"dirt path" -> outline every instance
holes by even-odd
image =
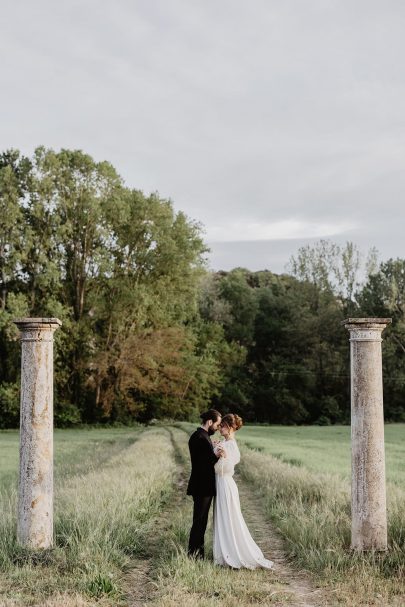
[[[287,605],[291,607],[334,607],[333,599],[327,598],[324,591],[316,588],[313,584],[309,575],[304,572],[299,572],[288,562],[281,537],[270,523],[266,519],[260,498],[255,495],[250,485],[239,474],[236,479],[239,489],[243,514],[253,536],[263,551],[266,557],[274,561],[277,581],[282,584],[284,595],[288,594],[288,600],[271,604],[277,606]],[[145,557],[132,562],[131,568],[125,575],[123,587],[129,607],[141,607],[153,600],[156,593],[156,586],[155,581],[158,570],[155,558],[161,550],[164,539],[170,532],[171,520],[174,511],[184,509],[186,475],[182,453],[172,435],[173,446],[177,464],[177,475],[176,486],[170,498],[164,506],[158,517],[151,522],[145,545]]]
[[[247,524],[255,540],[263,551],[265,556],[274,562],[276,575],[282,583],[286,585],[286,590],[292,594],[288,605],[292,607],[332,607],[334,603],[326,596],[324,591],[314,586],[309,575],[304,572],[299,572],[287,560],[282,538],[270,522],[266,520],[260,498],[256,496],[248,482],[239,475],[235,478],[239,489],[242,511]]]

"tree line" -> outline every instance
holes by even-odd
[[[25,316],[59,317],[64,325],[55,334],[55,418],[57,425],[143,421],[164,417],[194,419],[202,408],[213,406],[224,412],[231,410],[251,421],[291,424],[348,422],[349,416],[349,359],[348,336],[340,322],[347,316],[392,316],[393,324],[387,329],[383,346],[385,410],[387,420],[405,420],[403,398],[405,378],[405,260],[400,259],[377,263],[376,251],[371,250],[365,264],[352,242],[341,247],[326,240],[299,250],[285,274],[276,275],[270,271],[252,272],[242,268],[214,273],[207,270],[206,249],[200,225],[174,209],[171,201],[127,187],[111,164],[97,161],[80,151],[61,150],[57,152],[39,146],[30,158],[13,149],[0,154],[0,427],[16,427],[19,415],[20,346],[13,318]]]

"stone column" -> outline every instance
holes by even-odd
[[[55,318],[22,318],[14,321],[20,330],[22,347],[21,378],[20,443],[20,459],[17,537],[20,545],[35,549],[51,547],[53,542],[53,333],[63,323]]]
[[[352,526],[351,543],[352,549],[362,551],[375,549],[383,551],[387,549],[387,527],[385,473],[384,433],[381,333],[392,320],[388,318],[349,318],[342,323],[350,331],[351,357],[351,426],[352,472]]]

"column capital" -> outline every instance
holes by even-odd
[[[373,317],[371,318],[349,318],[341,322],[348,330],[365,329],[379,329],[383,330],[386,326],[392,322],[392,318],[379,318]]]
[[[13,321],[21,331],[30,330],[43,330],[56,329],[62,325],[62,322],[57,318],[31,318],[28,317],[24,318],[17,318],[13,320]]]
[[[56,318],[16,318],[13,322],[19,329],[21,333],[20,338],[20,342],[42,342],[53,341],[53,332],[61,326],[62,322]]]
[[[350,331],[350,341],[361,342],[359,341],[370,342],[382,342],[381,334],[388,324],[392,322],[392,318],[348,318],[341,323],[346,329]]]

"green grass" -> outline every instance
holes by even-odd
[[[272,520],[286,540],[286,548],[294,564],[298,567],[312,572],[319,584],[333,591],[337,604],[353,607],[388,606],[404,607],[405,603],[405,465],[405,424],[386,425],[388,524],[390,550],[386,554],[353,554],[350,549],[350,427],[311,427],[245,426],[235,436],[243,447],[239,470],[261,496],[268,518]],[[189,424],[180,424],[190,433],[195,426]]]
[[[283,426],[262,426],[244,426],[238,433],[238,439],[249,447],[270,454],[284,462],[299,466],[303,466],[315,472],[327,472],[333,474],[338,474],[346,478],[350,478],[350,426],[303,426],[299,427]],[[386,424],[385,429],[386,461],[387,481],[401,486],[405,486],[405,424]]]
[[[153,559],[154,595],[150,600],[150,607],[191,607],[197,603],[203,607],[241,607],[248,604],[283,604],[287,599],[283,584],[263,571],[234,572],[215,567],[211,561],[196,563],[186,558],[185,551],[191,516],[191,500],[185,498],[183,487],[177,504],[169,504],[167,526],[155,526],[163,505],[173,493],[176,470],[175,456],[188,473],[187,435],[196,427],[192,424],[178,424],[184,430],[172,429],[175,450],[167,428],[56,430],[55,435],[55,549],[34,553],[18,548],[15,536],[16,489],[18,458],[18,432],[0,431],[0,607],[40,605],[48,607],[114,607],[124,605],[124,572],[132,566],[133,560],[146,557],[150,536],[157,542],[158,556]],[[319,583],[331,590],[337,601],[329,604],[351,606],[403,606],[404,547],[405,539],[404,445],[405,424],[386,426],[390,551],[385,555],[353,555],[349,549],[350,537],[350,429],[346,427],[301,427],[245,426],[236,436],[242,447],[241,474],[262,497],[263,509],[285,538],[287,550],[295,566],[312,572]]]
[[[350,479],[350,426],[282,426],[260,425],[245,425],[237,434],[238,441],[249,448],[268,454],[284,462],[299,467],[304,467],[315,472],[337,474],[346,479]],[[387,481],[405,487],[405,424],[386,424],[385,431],[386,469]],[[183,423],[178,424],[190,433],[194,430],[197,424]]]
[[[50,550],[35,552],[20,548],[16,542],[16,484],[10,481],[16,469],[15,448],[8,448],[7,466],[0,497],[0,605],[45,605],[48,597],[64,596],[48,605],[93,605],[95,600],[108,607],[125,604],[122,588],[122,571],[131,564],[133,558],[143,554],[145,537],[163,502],[172,491],[175,466],[173,449],[168,431],[162,428],[149,430],[86,430],[57,432],[56,475],[58,479],[55,492],[55,547]],[[13,438],[16,445],[16,436],[6,432],[8,440]]]
[[[240,468],[243,475],[261,495],[267,515],[276,525],[286,540],[288,552],[296,565],[312,572],[320,584],[333,589],[339,604],[353,607],[377,605],[382,607],[387,605],[402,607],[405,603],[405,526],[405,492],[393,483],[388,484],[388,531],[390,548],[387,553],[377,554],[371,553],[357,554],[350,551],[350,497],[348,480],[339,475],[314,472],[305,466],[297,467],[265,453],[244,448]]]
[[[86,472],[94,466],[100,466],[111,457],[128,447],[139,435],[141,426],[129,429],[113,428],[105,428],[73,429],[65,430],[57,429],[54,433],[54,439],[55,483],[61,481],[66,477]],[[16,483],[18,478],[19,438],[19,432],[15,430],[0,431],[0,489]]]

